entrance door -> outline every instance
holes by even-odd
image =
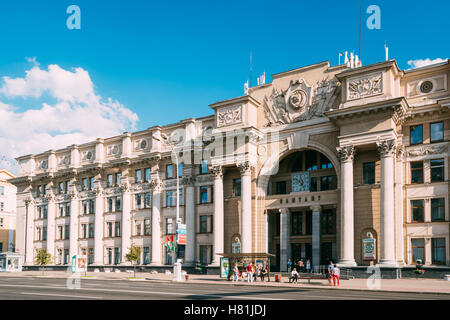
[[[329,261],[332,260],[332,242],[325,242],[321,243],[321,264],[324,265],[328,265]]]
[[[296,265],[301,258],[301,244],[299,243],[292,243],[291,246],[291,254],[292,260],[293,265]]]

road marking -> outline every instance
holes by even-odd
[[[90,299],[104,299],[101,297],[86,296],[72,295],[57,294],[43,293],[38,293],[26,292],[22,292],[19,294],[26,295],[32,295],[45,296],[49,296],[68,297],[79,298]]]

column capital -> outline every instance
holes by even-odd
[[[314,205],[310,206],[310,209],[314,212],[321,212],[322,210],[322,206],[320,205]]]
[[[130,184],[128,183],[122,183],[121,185],[120,183],[120,188],[122,191],[122,193],[126,193],[130,192],[131,188],[130,189]]]
[[[341,162],[348,162],[353,161],[354,158],[356,154],[356,151],[353,145],[348,145],[350,146],[337,147],[336,149],[338,153],[338,157],[340,158]]]
[[[387,140],[379,141],[375,144],[377,144],[377,150],[381,157],[393,157],[395,153],[396,149],[396,144],[395,140],[391,139],[393,140]]]
[[[51,192],[48,192],[45,196],[46,203],[47,202],[54,202],[55,200],[55,194],[54,196],[53,192],[49,191]]]
[[[26,206],[31,205],[33,205],[35,203],[32,197],[30,196],[31,197],[27,197],[24,201]]]
[[[218,166],[211,166],[210,168],[211,174],[212,172],[215,178],[216,179],[222,179],[223,175],[223,171],[222,166],[216,165]]]
[[[160,191],[162,188],[162,181],[159,179],[151,179],[149,183],[151,188],[154,190],[152,191]]]
[[[187,187],[191,187],[194,186],[196,180],[195,176],[186,176],[188,177],[183,177],[182,180],[182,184]]]
[[[279,211],[280,214],[289,214],[290,212],[291,211],[287,208],[280,208]]]
[[[249,161],[243,161],[245,162],[238,163],[237,165],[239,168],[242,176],[243,175],[251,175],[251,172],[254,167]]]
[[[69,197],[72,199],[70,200],[74,200],[78,198],[78,192],[74,191],[75,190],[70,190],[69,193]]]
[[[103,188],[97,186],[97,188],[96,186],[93,190],[94,195],[95,193],[95,196],[99,196],[103,195]]]

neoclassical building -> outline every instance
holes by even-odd
[[[415,264],[416,259],[423,259],[425,265],[450,265],[449,166],[449,118],[450,94],[448,86],[450,67],[448,62],[412,70],[400,70],[394,59],[370,65],[356,67],[349,63],[336,66],[324,62],[272,75],[273,82],[246,89],[244,96],[211,104],[215,115],[182,121],[166,126],[155,126],[142,131],[131,133],[17,158],[20,168],[18,176],[10,181],[17,186],[17,250],[25,254],[25,264],[31,265],[37,248],[46,248],[55,258],[54,264],[68,264],[73,254],[86,254],[91,266],[126,265],[125,256],[131,244],[142,248],[141,265],[160,266],[172,264],[172,257],[165,244],[168,235],[174,234],[177,214],[177,180],[179,185],[179,221],[187,226],[186,245],[178,247],[186,266],[198,260],[212,267],[218,266],[221,253],[270,253],[276,256],[271,260],[272,268],[286,269],[287,260],[310,259],[313,266],[325,265],[331,258],[344,266],[369,266],[400,267]]]
[[[14,252],[15,248],[15,240],[16,218],[16,187],[7,181],[15,176],[5,169],[0,169],[0,253],[5,252]]]

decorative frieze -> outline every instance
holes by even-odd
[[[442,154],[444,155],[448,153],[448,145],[446,142],[445,144],[433,145],[423,145],[411,148],[406,149],[406,155],[409,157],[419,157],[431,155],[437,155]]]
[[[383,93],[382,73],[374,74],[354,79],[349,79],[347,89],[347,99],[350,100],[365,98]]]
[[[221,127],[231,125],[242,123],[243,118],[242,115],[242,105],[236,105],[238,106],[234,106],[220,109],[217,112],[217,127]]]
[[[341,162],[352,161],[353,161],[354,157],[355,157],[356,151],[353,145],[349,145],[351,146],[337,147],[336,149],[338,153],[338,157],[340,158]]]

